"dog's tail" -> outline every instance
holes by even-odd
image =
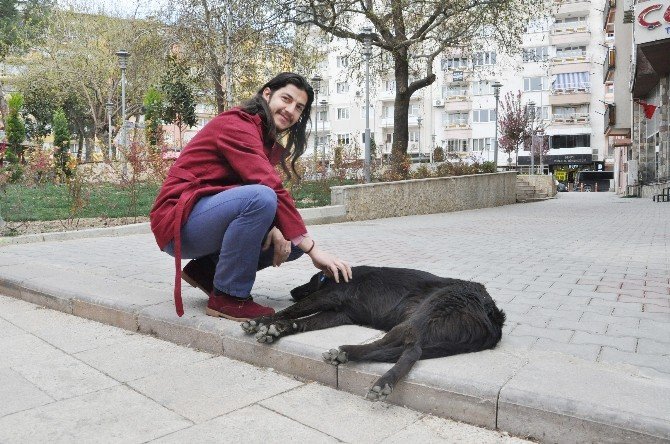
[[[502,330],[503,325],[506,320],[506,316],[504,312],[494,305],[493,304],[487,314],[493,325]]]

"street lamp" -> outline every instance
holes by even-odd
[[[530,162],[531,174],[535,174],[534,161],[534,132],[535,110],[535,101],[530,101],[527,105],[527,110],[530,122],[531,143],[530,144]]]
[[[417,117],[418,131],[418,142],[417,140],[418,146],[418,152],[419,162],[420,164],[422,160],[421,141],[421,125],[423,118],[420,116]]]
[[[112,147],[112,124],[111,126],[112,118],[112,113],[114,108],[114,104],[110,100],[105,104],[108,117],[108,157],[111,162],[113,156]]]
[[[362,53],[365,57],[366,63],[366,87],[365,91],[366,97],[365,128],[365,140],[364,163],[364,177],[365,183],[369,183],[371,179],[370,169],[371,143],[370,138],[369,115],[370,106],[369,95],[369,83],[370,77],[369,66],[372,53],[371,45],[372,43],[372,29],[369,27],[362,28],[362,33],[364,37],[363,42],[363,49]]]
[[[315,165],[316,167],[317,151],[318,127],[317,119],[318,117],[318,95],[320,88],[321,81],[323,80],[320,75],[316,74],[312,78],[311,80],[313,84],[314,96],[314,103],[316,104],[315,108],[314,131],[315,132],[314,139],[314,155]],[[325,161],[325,155],[324,158]]]
[[[126,82],[125,73],[127,66],[128,60],[130,53],[123,49],[114,53],[118,56],[120,69],[122,74],[121,82],[122,96],[122,119],[123,139],[123,143],[124,149],[127,149],[127,139],[126,116],[126,103],[125,92]]]
[[[327,118],[327,109],[326,107],[328,103],[325,99],[321,99],[320,103]],[[328,138],[325,132],[325,120],[327,119],[322,118],[322,132],[324,135],[325,141],[328,141],[329,137]],[[322,144],[324,154],[325,156],[325,149],[326,143]]]
[[[498,111],[499,101],[500,89],[503,85],[497,80],[492,86],[494,90],[494,95],[496,104],[495,121],[495,132],[494,155],[494,162],[495,170],[497,173],[498,161]]]

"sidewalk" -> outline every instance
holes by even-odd
[[[414,267],[440,275],[482,282],[508,315],[503,338],[496,350],[419,362],[388,400],[421,411],[548,442],[620,441],[670,443],[670,206],[644,199],[621,199],[609,193],[562,193],[554,200],[463,212],[315,226],[310,229],[321,245],[356,264]],[[362,396],[387,364],[348,364],[335,368],[321,361],[320,352],[344,343],[364,342],[378,336],[380,332],[355,325],[291,336],[271,345],[258,344],[233,322],[204,316],[205,297],[196,290],[184,286],[185,317],[177,319],[171,299],[173,260],[156,249],[152,236],[148,233],[5,246],[0,248],[0,292],[69,313],[151,335],[208,352],[272,368]],[[288,290],[310,277],[314,271],[307,258],[260,273],[253,293],[258,300],[279,309],[289,305]]]

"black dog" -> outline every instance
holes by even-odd
[[[397,362],[394,366],[377,381],[366,397],[373,400],[384,400],[392,391],[399,379],[406,375],[418,359],[434,358],[494,348],[501,338],[501,330],[506,316],[499,310],[483,285],[473,282],[439,277],[426,272],[410,269],[361,266],[353,268],[353,281],[337,284],[318,272],[309,282],[292,290],[291,295],[297,303],[269,317],[262,317],[241,324],[246,333],[255,333],[259,342],[272,342],[280,337],[296,333],[350,324],[357,324],[388,331],[381,339],[365,345],[344,345],[324,353],[324,359],[335,365],[349,361],[363,361]]]

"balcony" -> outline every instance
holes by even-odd
[[[605,3],[605,7],[603,11],[603,28],[605,32],[609,32],[614,30],[614,20],[616,4],[616,0],[607,0]]]
[[[553,89],[549,97],[549,104],[554,106],[557,105],[573,105],[589,103],[591,98],[590,86],[584,86],[582,87],[569,87]]]
[[[549,44],[559,46],[567,46],[575,44],[588,44],[591,39],[591,35],[586,24],[584,23],[575,23],[573,24],[556,24],[551,28],[550,35]]]
[[[616,125],[616,104],[608,104],[604,114],[604,134],[609,135]]]
[[[574,113],[570,114],[553,115],[552,118],[551,123],[561,125],[582,125],[590,123],[590,117],[588,113]]]
[[[614,74],[615,68],[616,52],[615,48],[610,48],[607,53],[603,67],[603,83],[606,83],[612,80]]]
[[[551,58],[551,64],[554,65],[570,64],[577,63],[583,63],[587,62],[587,58],[585,53],[583,54],[574,55],[558,56]]]
[[[590,0],[554,0],[553,2],[556,14],[563,15],[573,14],[578,13],[589,12],[591,5]]]

